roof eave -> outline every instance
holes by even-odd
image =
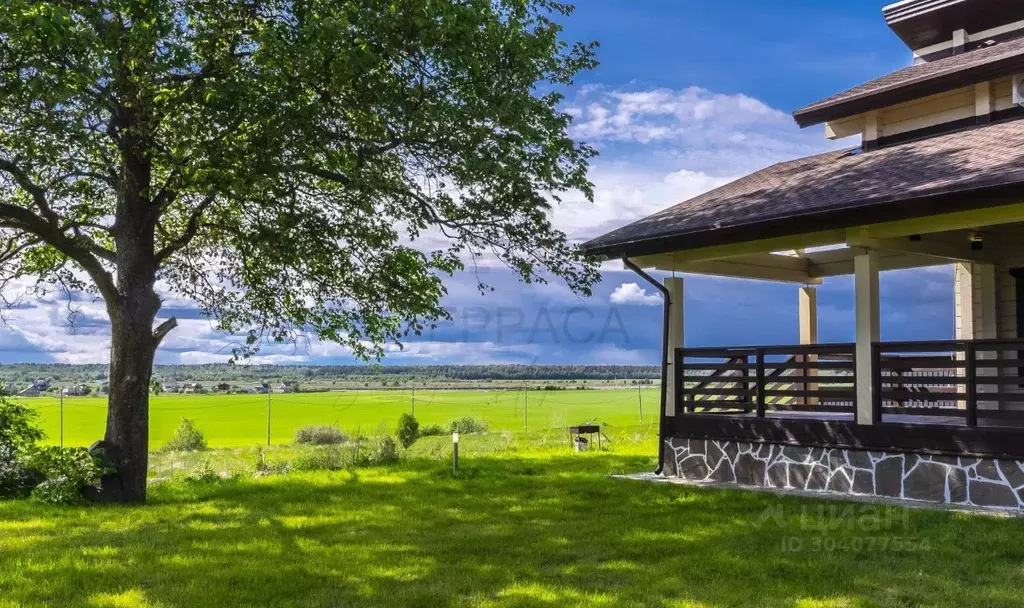
[[[779,217],[752,223],[695,232],[672,234],[603,245],[590,246],[591,241],[581,246],[588,255],[610,259],[629,258],[705,248],[761,240],[771,237],[781,237],[931,216],[1017,203],[1021,203],[1023,183],[1014,183],[864,204],[851,204],[841,208],[816,211]]]
[[[1024,69],[1024,53],[1007,57],[969,69],[953,72],[887,89],[882,89],[828,104],[813,104],[792,113],[799,127],[804,128],[830,121],[849,117],[927,96],[1014,74]]]

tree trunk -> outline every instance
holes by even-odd
[[[159,305],[159,300],[150,284],[142,289],[123,297],[116,313],[111,315],[112,333],[110,357],[108,411],[104,443],[105,454],[117,472],[103,480],[101,495],[102,501],[136,503],[145,501],[147,482],[149,439],[149,390],[155,352],[160,340],[154,335],[153,324]]]

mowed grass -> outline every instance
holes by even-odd
[[[638,425],[640,421],[642,397],[644,422],[656,421],[659,389],[643,389],[641,396],[636,389],[541,391],[415,391],[415,415],[421,424],[446,424],[455,418],[470,416],[487,420],[493,429],[518,431],[560,428],[593,420],[611,426]],[[401,413],[413,411],[412,391],[355,391],[320,393],[272,394],[270,409],[271,443],[277,444],[291,443],[296,429],[309,424],[335,424],[348,433],[377,434],[393,427]],[[167,441],[182,418],[191,418],[205,434],[210,447],[239,447],[265,444],[267,432],[267,395],[161,395],[151,397],[150,420],[151,443],[156,449]],[[64,398],[64,444],[68,446],[87,446],[102,437],[106,418],[106,399],[97,397]],[[24,398],[21,402],[37,408],[50,445],[60,442],[60,406],[57,398]]]
[[[255,606],[449,606],[494,607],[546,606],[671,607],[1003,607],[1020,606],[1024,582],[1024,520],[777,496],[772,494],[696,488],[609,478],[608,474],[652,470],[654,442],[617,441],[611,452],[571,454],[565,445],[531,449],[521,440],[513,450],[493,452],[499,435],[466,437],[462,473],[453,476],[448,460],[431,456],[443,438],[413,447],[412,458],[396,466],[210,482],[180,481],[152,485],[149,505],[137,507],[54,508],[23,501],[0,503],[0,606],[90,606],[190,607]]]

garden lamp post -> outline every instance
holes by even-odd
[[[459,434],[456,430],[452,435],[453,445],[453,472],[457,473],[458,469],[459,451]]]

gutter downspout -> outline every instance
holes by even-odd
[[[662,293],[664,301],[664,309],[661,366],[662,370],[661,387],[661,403],[659,421],[658,466],[655,473],[660,475],[663,469],[664,461],[664,445],[666,430],[667,388],[668,377],[667,366],[669,355],[669,331],[671,315],[671,301],[670,294],[667,288],[636,265],[628,257],[622,257],[623,264]]]

